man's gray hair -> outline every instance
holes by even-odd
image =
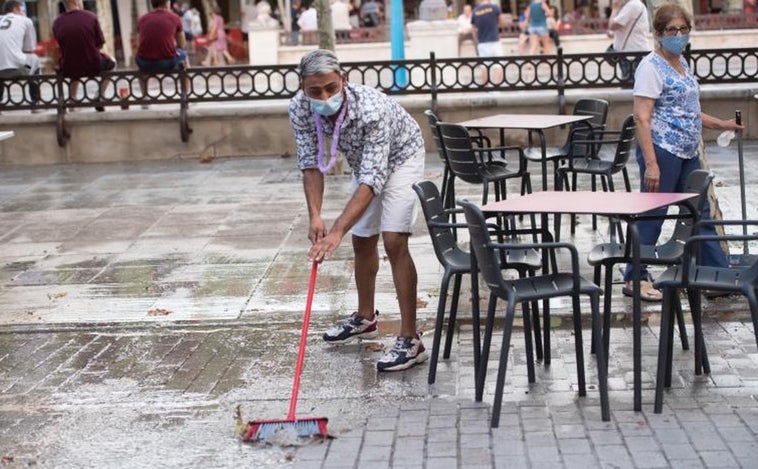
[[[339,61],[333,51],[322,49],[318,49],[307,54],[301,59],[298,70],[301,77],[326,74],[333,72],[342,73]]]

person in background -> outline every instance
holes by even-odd
[[[19,0],[7,0],[3,6],[3,14],[0,18],[0,79],[40,75],[40,61],[33,51],[36,46],[36,34],[32,21],[26,16],[23,6]],[[36,103],[40,100],[39,85],[35,82],[29,84],[29,96],[32,102]],[[0,85],[0,97],[2,97],[4,87]],[[40,109],[32,109],[33,113],[40,112]]]
[[[549,4],[548,3],[548,8],[549,12],[547,18],[547,23],[549,36],[552,40],[556,48],[560,46],[560,35],[559,31],[560,27],[560,21],[557,10],[556,8]],[[544,53],[548,53],[545,50]]]
[[[182,27],[181,18],[171,11],[168,0],[150,0],[153,10],[141,16],[138,20],[138,48],[135,57],[135,61],[141,74],[139,76],[140,86],[143,96],[148,96],[147,79],[146,74],[175,71],[189,68],[188,56],[185,49],[186,41]],[[189,90],[189,80],[185,77],[183,84]],[[147,108],[147,104],[143,104],[142,108]]]
[[[518,20],[519,33],[516,50],[519,56],[527,55],[529,48],[529,35],[524,13],[519,15]]]
[[[502,45],[499,34],[499,27],[505,25],[505,19],[498,3],[491,3],[491,0],[479,0],[479,4],[472,10],[472,33],[477,42],[477,49],[479,57],[499,57],[504,55]],[[490,66],[486,65],[482,68],[481,77],[482,83],[491,83],[497,85],[502,82],[502,69],[496,66],[493,77],[490,76]]]
[[[191,7],[189,10],[191,14],[191,30],[194,37],[199,36],[203,34],[203,29],[200,14],[197,8]]]
[[[468,40],[474,41],[472,30],[472,8],[470,4],[463,5],[462,13],[457,17],[458,35],[459,46],[463,41]]]
[[[97,17],[94,13],[84,10],[82,0],[64,0],[65,12],[57,17],[53,24],[53,34],[60,47],[61,54],[58,66],[61,74],[71,80],[69,93],[70,99],[76,99],[81,78],[99,76],[102,72],[113,70],[116,64],[115,60],[100,50],[105,42],[104,35]],[[99,88],[100,96],[104,93],[108,85],[108,80],[100,80]],[[104,111],[104,107],[96,106],[96,111],[100,112]]]
[[[643,58],[637,68],[633,92],[634,96],[633,110],[636,127],[637,148],[636,157],[640,168],[641,192],[682,192],[689,174],[701,168],[699,148],[703,126],[711,129],[736,130],[744,128],[733,120],[722,120],[702,112],[699,99],[699,85],[682,54],[688,42],[692,23],[691,17],[678,4],[668,4],[660,7],[655,14],[653,26],[657,46],[654,51]],[[706,265],[728,267],[727,259],[719,243],[714,241],[701,243],[700,260]],[[640,243],[644,245],[655,245],[660,235],[663,219],[639,222]],[[641,284],[641,298],[645,301],[661,301],[661,292],[655,289],[649,281]],[[629,296],[632,292],[632,266],[628,264],[625,272],[623,293]],[[705,207],[700,215],[702,220],[710,220],[710,207],[706,200]],[[715,235],[714,227],[704,227],[699,234]],[[667,209],[653,211],[650,215],[664,215]],[[648,278],[648,274],[643,265],[642,278]]]
[[[318,30],[318,20],[317,11],[311,1],[306,7],[304,11],[300,15],[298,22],[299,27],[302,32],[312,32]]]
[[[641,0],[614,0],[609,25],[609,35],[613,37],[613,44],[614,50],[619,52],[638,51],[650,51],[650,45],[647,34],[650,29],[647,7]],[[621,73],[621,80],[631,87],[634,80],[634,72],[640,59],[630,61],[623,57],[618,62]]]
[[[352,26],[350,22],[350,7],[347,0],[332,0],[331,6],[332,22],[335,33],[335,37],[338,39],[349,39]]]
[[[353,29],[360,28],[360,8],[356,4],[356,0],[349,0],[349,15],[350,23]]]
[[[300,27],[298,22],[302,11],[301,5],[299,1],[295,0],[291,2],[290,15],[291,24],[290,35],[290,44],[295,45],[299,44]]]
[[[203,65],[208,66],[221,65],[225,59],[227,64],[233,64],[236,62],[229,52],[225,27],[225,23],[219,7],[215,7],[212,12],[209,30],[209,45],[208,47],[209,53],[208,57]]]
[[[360,12],[364,27],[374,27],[379,26],[381,19],[381,8],[378,2],[374,0],[366,0],[362,2]]]
[[[549,14],[549,8],[545,0],[533,0],[527,7],[524,13],[524,16],[529,36],[530,52],[531,55],[537,55],[540,51],[540,44],[542,53],[547,53],[550,49],[550,42],[549,31],[547,23],[547,18]]]
[[[319,49],[304,56],[299,65],[301,89],[290,102],[289,115],[296,141],[298,168],[302,171],[304,191],[309,214],[308,237],[312,244],[307,259],[316,262],[326,262],[335,253],[345,235],[351,230],[358,304],[358,310],[324,333],[323,340],[331,344],[340,344],[359,339],[374,338],[379,335],[375,305],[375,290],[379,264],[378,243],[380,236],[391,268],[400,314],[400,331],[392,347],[376,364],[378,371],[401,371],[423,362],[428,356],[416,327],[417,272],[407,244],[415,223],[417,200],[411,185],[424,178],[425,146],[419,125],[397,102],[373,87],[349,83],[336,56],[331,51]],[[329,229],[321,215],[326,174],[337,157],[336,151],[341,151],[352,171],[352,195]],[[329,138],[336,143],[330,151],[325,141]]]
[[[182,20],[182,28],[184,32],[188,52],[193,52],[193,42],[194,38],[193,27],[192,20],[193,22],[193,14],[189,4],[185,3],[182,6],[183,12],[181,16]]]

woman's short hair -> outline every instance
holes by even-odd
[[[318,49],[305,55],[301,60],[298,69],[301,78],[309,76],[326,74],[334,72],[341,73],[341,67],[339,61],[333,51],[322,49]]]
[[[663,5],[656,10],[653,21],[653,30],[659,33],[662,33],[665,27],[675,18],[680,18],[684,20],[688,27],[692,27],[692,19],[689,13],[679,5],[671,3]]]

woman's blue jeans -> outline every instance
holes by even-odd
[[[699,158],[683,159],[657,146],[653,146],[660,171],[659,192],[683,192],[686,186],[686,181],[690,173],[701,168]],[[713,241],[700,243],[700,264],[718,267],[729,267],[728,262],[719,242]],[[659,238],[664,220],[656,220],[642,221],[637,224],[641,245],[655,245]],[[640,171],[640,191],[646,192],[644,177],[646,166],[641,150],[638,146],[636,156]],[[700,220],[710,220],[710,206],[707,198],[700,216]],[[627,264],[624,276],[624,282],[632,281],[632,264]],[[700,230],[699,234],[708,235],[716,235],[714,228],[707,226]],[[648,213],[648,215],[665,215],[668,208],[662,208]],[[644,281],[648,276],[646,266],[642,265],[641,277]]]

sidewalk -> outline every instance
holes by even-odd
[[[578,399],[572,333],[565,327],[568,304],[550,304],[555,317],[552,366],[537,365],[537,383],[528,385],[521,332],[515,333],[500,428],[488,428],[499,342],[495,338],[484,403],[474,403],[471,331],[466,319],[468,294],[462,295],[461,319],[450,360],[440,362],[436,385],[426,385],[427,364],[401,373],[377,375],[374,362],[392,341],[399,322],[388,263],[382,259],[377,289],[381,336],[376,342],[334,348],[322,345],[319,333],[355,306],[351,250],[347,241],[320,269],[299,408],[302,415],[327,415],[332,441],[298,448],[262,447],[241,443],[234,433],[234,409],[239,404],[245,420],[285,417],[310,265],[305,260],[307,219],[299,174],[292,158],[219,159],[207,164],[183,161],[4,168],[0,176],[0,449],[1,467],[81,468],[142,467],[464,468],[573,467],[754,467],[758,451],[758,354],[745,301],[735,297],[705,302],[705,330],[713,373],[709,376],[693,376],[692,353],[675,344],[674,382],[661,416],[652,413],[658,326],[657,305],[646,303],[643,336],[643,413],[632,412],[630,302],[615,291],[610,367],[612,422],[600,422],[593,358],[585,351],[589,395]],[[419,322],[429,349],[441,273],[421,218],[411,244],[419,275]],[[708,148],[721,204],[727,218],[741,217],[735,143],[729,149]],[[347,176],[329,177],[324,207],[325,217],[330,220],[342,209],[349,186]],[[748,201],[756,199],[758,143],[745,144]],[[590,230],[589,218],[581,218],[574,241],[582,253],[604,236]],[[442,170],[434,155],[429,154],[426,175],[439,183]],[[479,194],[461,183],[458,194],[478,201]],[[748,204],[748,217],[756,219],[755,207]]]

